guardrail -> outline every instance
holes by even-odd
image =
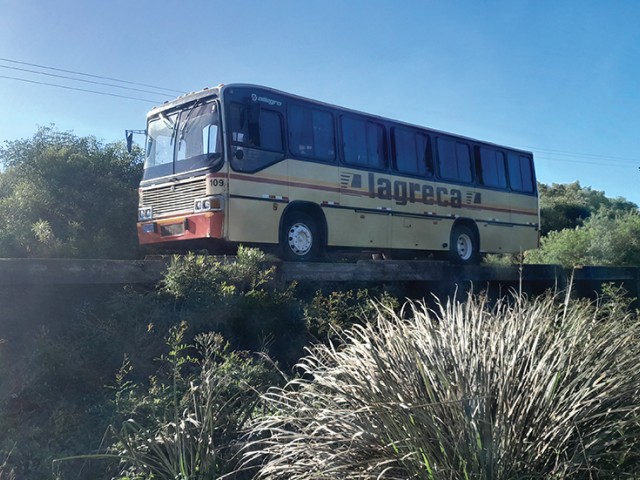
[[[158,282],[166,268],[166,262],[162,260],[107,260],[85,259],[0,259],[0,286],[41,285],[96,285],[153,284]]]
[[[278,282],[285,283],[293,281],[312,282],[426,282],[442,286],[459,285],[471,283],[480,286],[485,284],[536,285],[536,290],[551,288],[564,289],[569,282],[583,295],[588,296],[605,282],[622,283],[632,296],[640,297],[640,267],[602,267],[588,266],[568,271],[557,265],[516,265],[503,267],[489,266],[461,266],[438,261],[382,260],[361,260],[353,263],[306,263],[284,262],[276,263]],[[145,260],[48,259],[0,259],[0,286],[95,285],[155,284],[161,279],[171,257],[159,257]]]

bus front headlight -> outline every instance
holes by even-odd
[[[219,211],[223,209],[223,197],[218,195],[194,200],[194,212],[196,213],[210,211]]]
[[[146,221],[152,219],[153,214],[153,210],[152,207],[147,207],[143,206],[138,208],[138,221]]]

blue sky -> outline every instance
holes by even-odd
[[[121,140],[125,129],[143,129],[146,112],[155,104],[173,97],[172,93],[153,94],[16,71],[17,67],[66,76],[70,74],[5,61],[11,60],[142,83],[187,92],[222,83],[256,83],[339,105],[468,136],[534,151],[539,181],[546,183],[569,183],[577,180],[612,197],[621,196],[640,204],[640,26],[640,3],[634,0],[561,2],[541,0],[481,1],[370,1],[150,0],[70,1],[0,0],[0,97],[0,142],[31,137],[39,125],[55,124],[59,129],[82,135],[94,135],[106,142]],[[8,79],[3,76],[101,91],[148,100],[152,102],[107,96]],[[93,82],[116,83],[91,77],[80,77]],[[148,87],[121,84],[150,92]]]

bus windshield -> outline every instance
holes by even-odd
[[[191,108],[178,112],[174,112],[167,115],[160,114],[149,121],[148,128],[148,136],[143,176],[144,180],[202,169],[215,169],[220,168],[222,162],[221,147],[221,137],[218,107],[216,102],[201,104],[195,104]]]

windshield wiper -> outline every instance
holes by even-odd
[[[173,145],[174,140],[176,133],[178,124],[176,116],[176,121],[172,124],[172,122],[165,116],[161,113],[160,113],[158,118],[163,121],[166,126],[172,129],[172,131],[170,139],[170,145]]]
[[[198,105],[201,99],[197,99],[199,100],[196,100],[186,116],[180,135],[179,141],[183,140],[185,136],[188,129],[189,121],[191,115]]]

